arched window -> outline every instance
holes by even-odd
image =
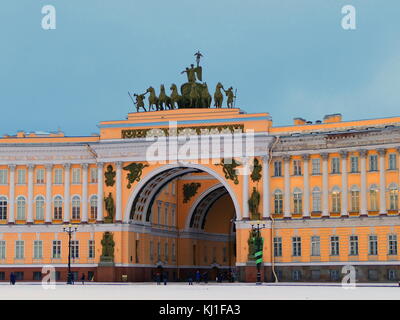
[[[62,219],[63,201],[62,197],[60,196],[56,196],[54,199],[54,219],[56,220],[60,220]]]
[[[39,196],[36,197],[36,207],[35,205],[36,213],[36,220],[43,220],[44,218],[44,213],[45,201],[44,197],[39,195]]]
[[[314,187],[312,191],[312,211],[316,212],[320,212],[321,210],[321,192],[319,187]]]
[[[359,195],[360,193],[358,187],[355,185],[353,185],[350,191],[351,203],[351,211],[355,212],[359,212],[359,199],[360,199]]]
[[[332,196],[331,194],[332,200],[332,212],[333,212],[337,213],[341,211],[341,193],[339,188],[335,186],[332,190]]]
[[[95,220],[97,219],[97,202],[98,200],[97,195],[93,195],[90,199],[90,219]]]
[[[392,210],[398,210],[398,188],[396,184],[393,183],[389,185],[389,209]]]
[[[278,190],[275,191],[274,196],[274,206],[275,214],[282,214],[283,212],[283,196],[282,191],[278,189]]]
[[[7,211],[8,205],[7,198],[4,196],[0,196],[0,220],[6,220],[7,218]]]
[[[294,204],[294,213],[297,214],[301,214],[302,212],[302,192],[300,189],[296,188],[295,187],[293,196]]]
[[[372,185],[371,185],[369,190],[370,204],[370,210],[373,211],[377,211],[379,206],[378,195],[379,190],[378,187],[374,184]]]
[[[73,220],[77,220],[80,219],[80,200],[79,196],[75,195],[77,196],[73,196],[72,201],[72,218]]]
[[[26,201],[24,197],[23,196],[19,196],[18,198],[17,196],[17,220],[25,220],[26,208]]]

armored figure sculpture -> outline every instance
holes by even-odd
[[[249,209],[251,213],[251,218],[254,219],[259,219],[260,214],[259,214],[258,210],[260,202],[260,194],[254,186],[253,189],[250,199],[248,201]]]
[[[137,111],[138,113],[140,110],[141,107],[144,111],[148,111],[145,108],[144,102],[145,96],[147,93],[147,92],[143,94],[134,94],[135,98],[135,103]]]
[[[201,57],[202,57],[204,56],[200,53],[199,49],[194,55],[196,58],[197,67],[199,67],[199,65]]]
[[[233,103],[235,96],[233,92],[233,88],[231,87],[227,90],[226,91],[223,87],[223,89],[227,97],[227,106],[228,108],[232,108],[233,107]]]
[[[101,241],[102,249],[102,254],[100,258],[100,261],[105,262],[113,262],[114,260],[114,249],[115,243],[113,239],[113,234],[110,232],[104,232],[103,237]]]
[[[108,223],[112,223],[113,221],[114,214],[115,210],[114,200],[113,199],[111,191],[108,196],[104,198],[105,204],[105,208],[108,214],[105,220]]]

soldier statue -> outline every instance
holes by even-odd
[[[137,98],[136,99],[135,103],[136,107],[138,113],[140,110],[140,108],[143,108],[144,111],[148,111],[145,108],[144,102],[145,96],[147,93],[147,92],[143,94],[135,94],[133,95]]]
[[[233,106],[234,98],[236,98],[236,97],[233,92],[233,88],[231,86],[230,88],[226,90],[223,88],[224,91],[227,97],[227,106],[228,108],[232,108]]]
[[[200,53],[199,49],[194,55],[196,58],[197,67],[199,67],[199,65],[201,57],[202,57],[204,56]]]

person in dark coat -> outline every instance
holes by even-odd
[[[188,284],[191,285],[193,285],[193,280],[191,276],[189,276],[188,280]]]
[[[199,284],[201,281],[201,275],[199,270],[196,271],[195,279],[196,277],[196,282]]]
[[[164,285],[167,285],[168,278],[168,274],[169,273],[165,272],[163,274],[163,279]]]
[[[11,285],[15,285],[16,281],[16,278],[14,273],[12,272],[11,271],[10,278],[10,283]]]
[[[85,279],[85,275],[83,272],[81,277],[82,285],[84,285]]]
[[[157,285],[160,285],[161,279],[161,277],[160,272],[157,272],[156,275],[156,279]]]
[[[203,279],[205,284],[209,283],[208,282],[208,274],[209,273],[205,272],[203,274]]]

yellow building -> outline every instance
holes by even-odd
[[[72,235],[72,269],[78,277],[84,272],[87,278],[99,281],[151,281],[156,272],[167,273],[170,280],[184,280],[198,271],[207,272],[211,281],[218,274],[229,274],[232,269],[240,281],[255,281],[256,267],[249,250],[249,237],[252,225],[257,223],[265,227],[260,231],[264,239],[263,258],[263,280],[274,281],[274,276],[285,281],[335,281],[341,277],[342,266],[350,264],[357,268],[357,279],[361,281],[393,281],[399,278],[397,239],[399,231],[399,205],[398,192],[400,177],[398,158],[400,117],[342,122],[341,115],[329,115],[314,124],[297,117],[292,126],[274,127],[269,113],[249,114],[236,108],[221,109],[183,109],[128,114],[127,120],[101,122],[99,136],[67,137],[61,133],[41,134],[20,132],[0,139],[0,279],[8,281],[10,272],[25,280],[41,280],[42,265],[54,265],[58,279],[65,280],[67,276],[68,236],[63,230],[65,224],[75,224],[78,231]],[[106,232],[112,233],[114,243],[112,259],[105,257],[102,240]],[[249,203],[255,189],[261,195],[257,215],[250,212]],[[113,200],[115,210],[110,210],[106,197]],[[252,174],[258,168],[262,177],[257,180]],[[227,159],[233,158],[238,167],[229,166]],[[254,166],[255,158],[260,166]]]

